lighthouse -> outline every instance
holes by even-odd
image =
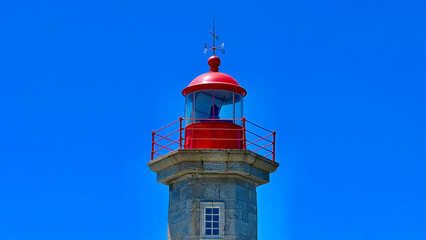
[[[204,46],[209,50],[213,50],[213,55],[208,59],[208,63],[210,71],[197,77],[186,87],[182,90],[182,94],[185,99],[185,105],[184,115],[177,120],[152,133],[152,144],[151,161],[147,164],[153,172],[157,173],[157,181],[169,186],[168,231],[168,240],[197,240],[201,239],[218,240],[257,240],[257,197],[256,188],[269,182],[269,174],[275,171],[279,165],[275,160],[275,132],[253,123],[244,117],[244,98],[248,93],[233,77],[218,71],[222,60],[214,54],[224,46],[216,47],[214,41],[212,47]],[[213,30],[213,40],[217,37]]]

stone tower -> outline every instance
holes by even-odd
[[[274,172],[278,166],[278,164],[249,150],[213,149],[180,149],[158,158],[149,163],[151,170],[157,173],[157,180],[169,186],[168,239],[179,240],[218,239],[231,240],[257,240],[257,198],[256,187],[269,182],[269,173]]]
[[[241,240],[257,240],[257,198],[256,187],[269,182],[269,174],[275,171],[279,165],[275,161],[275,133],[246,120],[243,115],[243,100],[247,91],[239,85],[237,81],[230,76],[219,72],[220,59],[214,55],[208,59],[210,72],[200,75],[193,82],[181,92],[185,97],[185,117],[157,131],[153,131],[153,140],[151,160],[148,164],[151,170],[157,173],[157,181],[169,186],[168,239],[173,240],[198,240],[202,239]],[[179,123],[178,130],[167,133],[162,133],[166,128],[170,128]],[[254,129],[266,131],[266,135],[262,136],[255,130],[249,128],[250,123]],[[179,145],[177,150],[172,149],[172,145]],[[249,139],[250,133],[256,139]],[[173,139],[174,134],[180,135]]]

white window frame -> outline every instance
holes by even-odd
[[[224,202],[203,201],[201,202],[200,203],[200,231],[201,231],[200,235],[201,239],[206,239],[213,240],[217,239],[219,240],[224,238],[225,213],[225,209]],[[219,235],[205,235],[206,231],[206,220],[205,222],[206,216],[206,208],[218,208],[219,210]]]

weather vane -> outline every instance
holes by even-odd
[[[213,46],[208,46],[205,42],[204,45],[204,53],[206,53],[211,50],[213,51],[213,56],[215,56],[215,52],[216,50],[220,51],[224,54],[225,53],[224,44],[223,42],[220,46],[217,46],[216,48],[215,41],[215,40],[219,40],[219,37],[216,35],[215,30],[215,23],[213,20],[213,33],[211,30],[210,33],[213,37]]]

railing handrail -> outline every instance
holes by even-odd
[[[195,120],[210,121],[231,121],[229,120],[236,121],[241,121],[245,118],[237,119],[233,119],[217,118],[181,118],[184,120]]]
[[[273,131],[269,130],[258,125],[250,121],[246,120],[247,122],[257,127],[269,132],[273,133]]]
[[[158,132],[165,129],[166,128],[178,122],[180,119],[177,120],[161,128],[156,131],[152,131],[154,132]]]
[[[264,157],[272,156],[272,160],[275,161],[275,140],[276,132],[267,129],[249,121],[244,117],[240,119],[222,119],[200,118],[184,118],[180,117],[179,119],[161,128],[156,131],[152,131],[152,143],[151,160],[154,160],[154,155],[161,156],[163,154],[158,152],[161,150],[173,151],[171,145],[177,144],[179,149],[183,149],[183,131],[185,131],[185,127],[183,127],[182,122],[189,120],[193,122],[197,121],[204,122],[208,121],[215,122],[233,121],[232,123],[239,121],[243,122],[241,128],[227,129],[229,128],[213,128],[215,130],[224,131],[243,131],[242,138],[223,138],[216,137],[196,138],[192,137],[191,139],[202,141],[242,141],[243,149],[247,149],[247,146],[253,145],[258,148],[250,151],[254,152],[261,151],[269,152]],[[247,129],[247,123],[251,124],[250,125],[268,132],[267,136],[262,136],[255,132]],[[179,126],[170,133],[166,132],[164,136],[159,134],[158,133],[177,124],[179,121]],[[246,135],[247,133],[258,138],[250,142]],[[211,130],[211,128],[191,128],[191,131],[207,130]],[[263,141],[267,141],[267,145],[263,145],[256,144]],[[173,135],[179,133],[179,136],[175,141]],[[164,143],[160,144],[159,141],[167,141]]]

